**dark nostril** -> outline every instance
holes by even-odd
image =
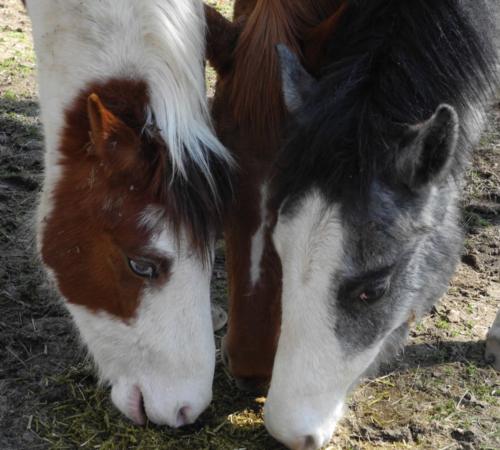
[[[304,444],[304,450],[315,450],[319,448],[320,446],[319,444],[313,435],[308,435],[305,437]]]
[[[176,418],[176,427],[181,427],[186,425],[190,423],[189,415],[191,410],[192,409],[188,406],[183,406],[178,410]]]
[[[316,450],[320,448],[321,447],[319,443],[313,435],[306,435],[308,436],[303,436],[299,438],[292,444],[291,448],[294,450]]]
[[[226,337],[224,336],[221,341],[221,358],[223,363],[226,368],[229,368],[229,360],[226,347],[226,343],[225,341]]]

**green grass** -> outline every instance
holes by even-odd
[[[447,320],[442,318],[443,319],[439,319],[436,323],[436,327],[443,330],[449,330],[450,328],[450,324]]]
[[[45,380],[46,389],[64,393],[61,401],[52,401],[48,408],[48,418],[32,417],[31,422],[31,429],[49,443],[51,449],[76,448],[129,449],[149,449],[153,448],[172,449],[231,449],[238,448],[257,449],[264,448],[268,449],[281,448],[265,433],[261,412],[262,400],[244,396],[236,390],[232,382],[220,367],[215,379],[214,400],[208,409],[194,425],[178,430],[148,424],[144,427],[135,426],[121,415],[111,404],[108,389],[97,387],[92,368],[87,364],[83,363],[69,369],[58,376]]]

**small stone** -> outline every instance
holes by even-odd
[[[453,309],[448,312],[447,317],[450,323],[458,323],[461,321],[461,317],[459,312],[457,310],[453,310]]]

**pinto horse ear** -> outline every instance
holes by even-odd
[[[231,69],[233,62],[233,56],[241,30],[241,25],[240,21],[232,22],[228,20],[213,8],[204,4],[207,27],[206,44],[206,58],[214,68],[219,76],[223,75]]]
[[[305,69],[301,64],[297,56],[286,46],[282,44],[278,44],[277,49],[279,56],[281,71],[283,96],[285,104],[289,112],[293,114],[297,112],[304,103],[306,99],[312,95],[317,88],[317,82]]]
[[[138,149],[140,145],[140,140],[136,133],[122,121],[104,106],[97,94],[93,93],[87,98],[87,110],[90,126],[90,135],[96,154],[111,167],[117,172],[122,172],[127,171],[133,168],[137,161]]]
[[[420,124],[408,127],[404,132],[400,145],[401,150],[396,161],[396,169],[399,179],[412,189],[419,189],[440,178],[447,176],[454,157],[457,144],[459,123],[458,115],[453,107],[446,104],[441,104],[430,119]]]

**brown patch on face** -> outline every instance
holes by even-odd
[[[162,205],[163,194],[155,182],[157,161],[165,152],[156,143],[141,136],[148,98],[145,82],[113,80],[101,85],[93,85],[80,94],[66,112],[66,125],[63,131],[60,146],[62,175],[53,192],[53,209],[45,221],[41,250],[43,262],[54,271],[60,291],[68,302],[85,306],[93,311],[102,310],[124,319],[130,319],[136,310],[141,292],[146,287],[155,285],[154,280],[149,281],[134,274],[129,267],[128,257],[158,258],[147,248],[152,232],[140,226],[141,215],[147,205]],[[167,282],[170,267],[164,263],[160,282]]]

